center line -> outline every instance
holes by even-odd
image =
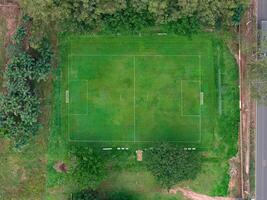
[[[136,79],[135,74],[135,55],[133,58],[133,63],[134,67],[133,65],[134,71],[134,100],[133,98],[134,102],[134,143],[136,140],[136,136],[135,132],[136,128],[136,124],[135,115],[136,115],[135,110],[136,109],[135,106],[136,108],[135,101],[135,83]]]

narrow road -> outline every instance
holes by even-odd
[[[256,152],[257,150],[256,161],[256,200],[267,200],[267,106],[257,105],[257,147]]]
[[[256,147],[257,145],[256,152],[256,200],[267,200],[267,107],[259,104],[257,106],[257,142]],[[257,1],[258,5],[258,9],[257,7],[258,13],[257,12],[258,17],[258,24],[261,29],[260,25],[262,20],[267,20],[267,0],[259,0]]]
[[[258,0],[258,6],[257,10],[258,8],[258,14],[257,12],[258,16],[258,23],[260,26],[260,22],[263,20],[267,20],[267,0]]]

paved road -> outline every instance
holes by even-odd
[[[257,145],[256,166],[256,200],[267,200],[267,107],[265,106],[257,105]]]
[[[256,159],[256,200],[267,200],[267,106],[257,105],[257,138]],[[262,20],[267,20],[267,0],[257,0],[258,2],[258,24],[260,25]]]
[[[258,24],[260,24],[261,20],[267,20],[267,0],[257,0],[258,2]]]

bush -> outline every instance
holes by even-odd
[[[16,30],[15,35],[14,33],[13,40],[14,40],[16,44],[20,44],[24,39],[26,35],[26,30],[24,26],[22,25],[20,25]]]
[[[113,14],[107,14],[102,17],[104,26],[104,30],[110,32],[115,33],[119,33],[124,31],[132,33],[136,33],[142,29],[143,28],[149,26],[154,25],[155,21],[150,13],[146,10],[141,10],[140,12],[136,12],[132,7],[128,7],[127,9],[119,11]]]
[[[171,29],[174,33],[184,35],[189,35],[189,36],[195,33],[199,32],[200,28],[200,23],[196,16],[191,16],[193,17],[186,17],[182,18],[177,21],[173,21],[168,24],[170,31]]]
[[[111,191],[103,193],[100,193],[96,191],[91,189],[87,189],[73,194],[72,196],[72,200],[137,200],[141,199],[137,193],[132,192],[125,190]]]
[[[37,54],[34,58],[31,54],[25,51],[22,44],[20,44],[22,36],[26,34],[21,34],[21,27],[19,27],[17,31],[18,35],[15,37],[19,43],[10,46],[11,51],[10,56],[10,60],[4,72],[5,82],[4,86],[6,91],[0,97],[0,112],[1,128],[5,129],[5,134],[14,141],[15,147],[19,148],[26,144],[33,134],[34,136],[39,128],[38,118],[40,111],[40,102],[36,90],[36,83],[42,80],[45,80],[51,68],[51,59],[52,55],[49,43],[45,40],[42,40],[36,50]]]
[[[70,200],[101,200],[98,197],[99,194],[95,191],[90,189],[86,189],[88,190],[85,190],[75,193],[72,194],[72,199]]]
[[[105,166],[105,162],[100,152],[97,152],[97,150],[94,150],[89,147],[84,147],[74,146],[71,148],[71,152],[72,160],[74,160],[74,163],[71,169],[71,174],[73,179],[77,185],[81,188],[96,188],[96,187],[105,176],[106,174]]]
[[[197,174],[200,170],[201,164],[201,158],[200,154],[196,151],[186,151],[166,143],[161,145],[157,148],[155,148],[144,153],[144,160],[147,167],[160,183],[163,187],[169,190],[173,186],[179,182],[184,180],[193,179],[195,178]]]
[[[235,9],[234,7],[234,13],[232,17],[233,26],[234,25],[236,26],[239,25],[242,17],[245,11],[245,8],[243,4],[239,4]]]

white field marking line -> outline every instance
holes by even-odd
[[[135,57],[154,57],[152,56],[159,57],[169,56],[178,57],[191,57],[198,56],[200,59],[201,55],[181,55],[183,54],[177,55],[135,55],[131,54],[125,55],[96,55],[78,54],[72,54],[71,52],[71,55],[68,55],[68,58],[78,56],[76,57],[82,56],[87,57],[91,57],[112,56],[110,57],[115,56],[122,57],[124,56],[129,57],[133,56],[135,60]],[[69,135],[69,139],[70,141],[74,141],[83,142],[83,141],[88,142],[98,142],[98,141],[90,140],[71,140],[70,137],[70,133]],[[198,142],[180,141],[167,141],[170,142],[175,142],[192,143],[199,143],[199,140]],[[135,139],[135,142],[158,142],[156,141],[136,141]],[[186,116],[199,117],[199,115],[183,115]],[[132,141],[114,141],[116,142],[134,142]],[[106,141],[99,141],[100,142],[108,142]],[[89,80],[83,79],[82,80],[86,81],[84,80],[88,81]],[[134,119],[134,124],[135,124],[135,120]],[[134,125],[134,130],[135,128],[135,126]],[[113,141],[109,141],[112,142],[114,142]],[[69,66],[68,69],[69,71]],[[69,113],[68,116],[69,118]],[[76,114],[71,114],[74,115]],[[69,127],[69,122],[68,125]],[[68,74],[69,76],[69,73]],[[134,85],[135,87],[135,84]],[[135,109],[134,110],[135,112]],[[200,117],[201,119],[201,116]],[[69,130],[68,131],[69,133]],[[135,134],[135,131],[134,132]]]
[[[78,35],[80,36],[74,35],[72,33],[71,37],[74,38],[76,38],[77,41],[77,38],[83,38],[81,39],[88,38],[113,38],[118,39],[118,35],[119,36],[122,38],[128,37],[130,36],[118,34],[105,35],[101,35],[93,33],[92,34]],[[157,32],[156,32],[151,35],[142,35],[142,37],[147,37],[151,36],[155,37],[157,36]],[[137,35],[133,35],[132,37],[131,35],[131,38],[138,38],[141,36]],[[170,35],[170,37],[174,38],[178,38],[177,37],[176,35]],[[172,43],[173,45],[173,42],[169,42],[167,43]],[[196,44],[201,44],[199,43],[193,43]]]
[[[201,115],[201,98],[200,100],[202,92],[201,89],[201,80],[198,81],[199,85],[199,96],[200,94],[199,103],[199,115]]]
[[[87,79],[87,93],[86,97],[87,111],[87,116],[89,113],[89,108],[88,104],[89,98],[89,82]]]
[[[201,81],[199,80],[181,80],[181,116],[190,116],[195,117],[193,116],[198,117],[201,115],[201,104],[199,101],[199,114],[192,115],[188,114],[184,114],[183,110],[183,106],[184,108],[182,101],[183,103],[183,99],[182,92],[183,94],[183,89],[182,85],[183,81],[192,82],[198,82],[199,84],[199,95],[201,92]],[[199,99],[200,101],[200,98]]]
[[[199,115],[200,113],[199,124],[199,134],[200,136],[199,141],[201,144],[202,138],[202,108],[200,104],[200,111]],[[200,75],[199,73],[200,78],[199,76],[200,84],[200,92],[202,92],[202,67],[201,63],[202,59],[200,58],[202,58],[200,54],[199,57],[199,67]],[[204,95],[204,93],[202,94]],[[204,96],[202,97],[204,98]]]
[[[122,55],[116,54],[109,54],[111,55],[105,54],[72,54],[68,56],[75,57],[102,57],[100,56],[107,57],[125,57],[123,56],[128,57],[165,57],[163,56],[170,57],[198,57],[201,55],[197,55],[191,54],[193,55],[187,54],[189,55],[183,54],[171,54],[167,55],[157,54],[153,55],[137,54],[120,54]]]
[[[204,93],[202,92],[200,92],[200,105],[202,106],[204,103]]]
[[[112,142],[117,143],[157,143],[161,141],[144,140],[135,140],[137,141],[129,140],[121,141],[123,140],[86,140],[70,139],[69,137],[69,141],[72,142],[78,142],[95,143],[108,143]],[[188,143],[188,144],[192,143],[197,144],[201,142],[199,140],[195,141],[176,140],[173,141],[167,141],[165,142],[176,143]]]
[[[71,105],[67,104],[67,135],[69,136],[67,136],[70,140],[70,122],[69,124],[70,120],[69,111],[69,106]],[[69,72],[70,58],[69,54],[68,56],[68,67],[67,74],[68,72],[67,77],[67,88],[69,91],[69,75],[70,77]]]
[[[133,98],[134,102],[134,143],[136,140],[136,67],[135,63],[136,65],[135,55],[133,58],[133,62],[134,78],[134,100]]]
[[[183,116],[183,105],[182,101],[183,103],[182,89],[182,83],[183,79],[182,81],[181,79],[180,84],[181,82],[180,87],[180,91],[181,95],[180,93],[181,99],[180,103],[181,102],[180,104],[182,105],[180,105],[181,109],[181,116]]]
[[[219,100],[218,104],[220,105],[218,105],[219,109],[219,115],[222,115],[222,98],[221,83],[221,66],[219,64],[220,55],[219,52],[219,47],[217,47],[217,52],[218,56],[217,60],[218,74],[218,84],[219,96]]]

